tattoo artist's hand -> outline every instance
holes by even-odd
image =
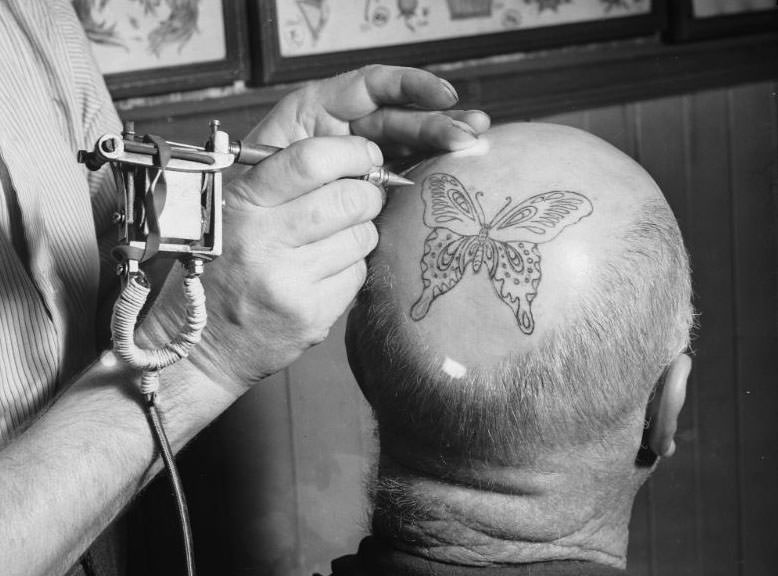
[[[379,144],[387,156],[400,156],[414,151],[433,150],[455,150],[465,148],[476,142],[476,135],[485,131],[490,125],[490,118],[482,111],[445,110],[456,104],[459,98],[449,83],[429,72],[417,69],[377,65],[372,65],[328,79],[311,83],[283,98],[257,127],[249,135],[246,140],[284,147],[297,140],[313,136],[353,134],[363,136]]]
[[[344,311],[364,281],[366,270],[364,258],[377,244],[377,232],[372,222],[382,207],[381,191],[372,184],[347,177],[366,173],[384,161],[377,145],[357,135],[305,139],[295,143],[232,181],[226,189],[223,255],[205,267],[203,282],[206,290],[209,317],[203,340],[191,360],[203,371],[218,380],[225,375],[231,380],[248,384],[288,365],[310,346],[324,339],[333,323]]]

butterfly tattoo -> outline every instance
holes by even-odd
[[[506,197],[504,204],[488,222],[480,200],[484,192],[476,192],[473,197],[456,177],[444,173],[433,173],[423,180],[421,194],[424,205],[423,223],[432,230],[425,241],[421,264],[423,292],[411,309],[411,317],[418,322],[426,316],[433,301],[455,287],[469,267],[475,275],[485,268],[497,294],[512,311],[522,332],[529,335],[533,332],[535,325],[531,307],[541,280],[541,256],[537,245],[553,239],[564,229],[592,213],[593,207],[587,196],[571,191],[551,191],[538,194],[514,205],[511,196]]]

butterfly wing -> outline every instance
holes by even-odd
[[[461,235],[446,228],[434,228],[425,240],[424,251],[420,265],[421,265],[423,290],[421,295],[411,309],[411,318],[417,321],[425,317],[434,299],[449,291],[459,282],[466,267],[472,261],[474,253],[474,238]]]
[[[536,295],[541,276],[539,250],[535,244],[522,242],[504,242],[492,241],[496,257],[491,277],[494,287],[498,295],[512,310],[521,331],[525,334],[531,334],[534,330],[534,318],[532,314],[531,305]]]
[[[576,223],[593,212],[593,207],[589,199],[584,195],[570,191],[551,191],[535,195],[499,214],[491,225],[490,238],[500,242],[520,242],[539,243],[546,242],[554,238],[566,227]]]
[[[541,278],[541,259],[537,244],[553,239],[564,229],[592,213],[593,207],[587,196],[571,191],[551,191],[532,196],[514,207],[509,207],[497,214],[491,225],[489,235],[496,246],[497,261],[491,277],[496,291],[505,304],[511,308],[522,332],[526,334],[533,333],[535,324],[531,306],[536,295]]]
[[[424,204],[423,222],[430,228],[437,228],[442,227],[462,236],[474,236],[478,234],[482,224],[483,217],[476,203],[469,193],[456,177],[443,173],[433,173],[424,179],[421,193]]]

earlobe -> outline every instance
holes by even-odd
[[[654,406],[648,428],[648,446],[654,454],[660,457],[668,457],[673,455],[676,447],[674,438],[678,423],[678,419],[685,400],[687,383],[691,368],[691,358],[685,354],[681,354],[669,365],[665,374],[663,383],[658,392],[660,397],[654,399]]]

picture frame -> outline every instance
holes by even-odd
[[[186,19],[190,30],[187,35],[185,27],[176,22],[169,3],[150,3],[153,13],[143,3],[126,0],[107,0],[99,4],[86,0],[71,0],[91,42],[93,52],[113,98],[122,99],[193,90],[230,84],[248,77],[248,46],[245,3],[241,0],[193,0],[189,5],[190,11],[178,20]],[[138,22],[144,18],[149,20],[156,18],[155,22]],[[177,7],[187,8],[187,3],[178,3]],[[121,40],[111,39],[111,34]],[[160,31],[169,35],[166,39]]]
[[[666,40],[676,42],[701,40],[751,33],[778,32],[778,3],[771,1],[772,6],[767,7],[770,1],[732,0],[728,3],[713,3],[708,0],[675,0],[670,2],[669,25],[667,31]]]
[[[284,16],[279,9],[281,3],[294,4],[302,11],[302,6],[322,6],[334,0],[249,0],[248,15],[251,30],[252,82],[256,84],[287,82],[327,76],[370,63],[419,66],[446,61],[451,61],[576,44],[658,34],[666,25],[665,0],[345,0],[349,2],[384,7],[396,6],[395,12],[387,15],[387,22],[396,22],[403,19],[402,7],[425,5],[448,6],[453,24],[457,18],[466,19],[471,14],[478,16],[479,5],[500,6],[504,14],[511,7],[533,17],[529,11],[535,10],[548,24],[524,28],[520,23],[514,30],[481,33],[430,40],[400,42],[391,45],[373,46],[368,45],[336,51],[292,56],[283,54],[279,29],[285,25]],[[552,13],[563,14],[580,2],[601,7],[603,12],[589,20],[557,23]],[[620,15],[608,11],[621,9],[631,10],[642,9],[641,13]]]

